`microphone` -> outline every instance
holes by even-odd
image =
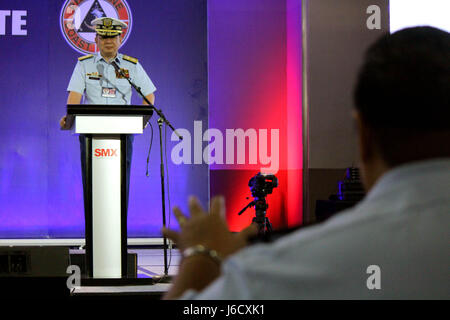
[[[162,121],[169,125],[170,127],[180,139],[181,140],[184,138],[180,135],[178,133],[168,121],[160,110],[157,109],[143,94],[140,88],[133,83],[129,77],[125,75],[114,60],[109,64],[113,65],[113,66],[117,73],[127,80],[130,84],[139,94],[147,103],[150,107],[152,107],[155,112],[160,116],[161,121]]]
[[[123,77],[127,79],[128,79],[128,78],[119,67],[115,61],[113,60],[111,63],[111,64],[114,68],[118,74],[119,74]]]

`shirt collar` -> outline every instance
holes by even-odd
[[[100,52],[97,52],[96,56],[95,57],[95,61],[96,63],[101,61],[105,61],[103,62],[107,63],[105,59],[101,56]],[[116,58],[113,60],[120,65],[122,61],[122,55],[123,54],[117,53]]]
[[[411,187],[411,185],[421,185],[423,182],[425,177],[436,180],[445,180],[450,181],[450,158],[437,158],[421,161],[413,162],[401,165],[392,169],[379,178],[379,179],[372,188],[367,195],[366,199],[377,199],[387,194],[394,193],[400,190],[406,189]]]

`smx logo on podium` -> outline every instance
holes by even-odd
[[[94,156],[97,158],[107,158],[116,157],[118,156],[117,151],[117,149],[99,149],[99,148],[94,150]]]
[[[60,23],[61,31],[67,43],[75,50],[82,54],[89,54],[96,53],[98,49],[95,42],[96,33],[94,27],[90,25],[94,19],[104,17],[110,17],[118,19],[129,25],[121,34],[122,46],[126,41],[131,31],[132,25],[132,17],[129,5],[125,0],[66,0],[63,5],[60,15]]]

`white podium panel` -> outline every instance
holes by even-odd
[[[120,136],[98,137],[92,137],[92,232],[93,236],[92,240],[93,266],[93,278],[122,278],[121,257],[121,155],[121,143]]]
[[[75,120],[75,123],[73,127],[75,133],[80,134],[143,134],[143,116],[100,116],[78,115]]]

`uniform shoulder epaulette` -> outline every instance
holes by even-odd
[[[91,54],[87,55],[86,55],[78,58],[79,61],[82,61],[93,57],[93,55]]]
[[[138,60],[138,59],[125,55],[124,54],[122,58],[127,61],[131,62],[135,64],[137,64]]]

